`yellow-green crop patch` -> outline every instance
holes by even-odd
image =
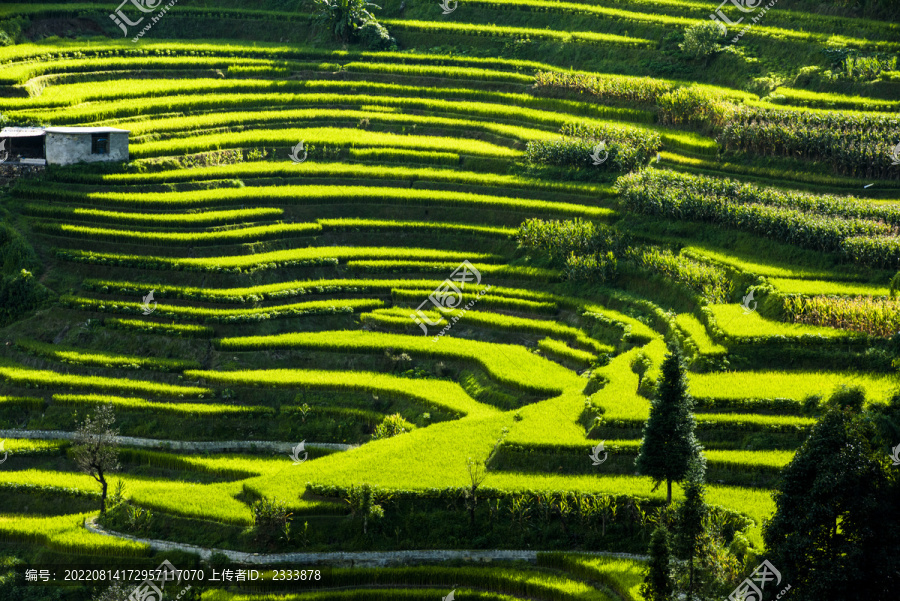
[[[171,305],[156,303],[154,314],[175,319],[231,323],[260,321],[275,318],[313,315],[344,314],[381,307],[385,303],[376,299],[334,299],[336,300],[314,301],[240,309],[225,309]],[[145,310],[143,304],[135,301],[107,301],[84,297],[71,297],[65,296],[59,300],[67,305],[78,309],[113,313],[142,314]]]
[[[401,350],[429,357],[451,359],[478,363],[500,382],[540,393],[561,393],[563,387],[579,380],[573,373],[551,362],[536,356],[520,346],[458,339],[445,337],[436,342],[429,337],[355,331],[334,331],[309,333],[291,333],[268,336],[256,336],[224,338],[216,341],[218,347],[222,349],[247,351],[260,349],[301,348],[333,352],[379,353],[387,349]]]
[[[169,232],[91,227],[68,224],[51,224],[40,224],[36,229],[52,235],[77,239],[98,240],[148,245],[166,245],[199,246],[221,244],[233,244],[250,243],[273,238],[287,238],[293,236],[305,236],[320,232],[322,228],[318,223],[295,223],[240,227],[232,229],[200,232]]]
[[[426,310],[421,312],[431,321],[439,323],[437,327],[442,327],[448,323],[447,317],[461,316],[461,321],[478,327],[494,328],[516,332],[527,332],[552,336],[564,339],[593,350],[597,353],[612,353],[614,349],[589,337],[580,329],[554,321],[525,318],[478,310],[468,310],[464,314],[458,309],[447,311]],[[368,322],[401,325],[415,325],[410,316],[409,310],[398,308],[380,309],[360,315],[362,322]]]
[[[698,352],[704,355],[718,356],[727,353],[726,347],[718,344],[710,337],[704,325],[694,315],[682,313],[675,316],[675,320],[677,325],[682,331],[697,346]]]
[[[57,255],[68,260],[97,264],[142,265],[152,265],[158,269],[165,269],[195,271],[214,271],[229,270],[237,272],[243,270],[272,269],[278,266],[311,265],[336,264],[339,260],[403,256],[425,260],[463,261],[469,259],[488,261],[500,259],[496,255],[485,253],[467,253],[452,251],[408,248],[372,247],[309,247],[305,248],[268,252],[259,254],[201,258],[175,258],[145,255],[127,255],[108,253],[98,253],[76,250],[69,251],[57,250]]]
[[[840,341],[865,340],[865,335],[849,332],[835,328],[820,327],[801,324],[790,324],[776,321],[762,317],[756,312],[747,312],[741,304],[712,304],[707,309],[714,320],[714,327],[718,328],[726,336],[739,342],[767,339],[774,339],[779,341],[800,340],[835,340]]]
[[[30,215],[81,221],[136,225],[158,225],[163,224],[167,227],[194,227],[215,226],[280,218],[283,214],[283,209],[272,207],[232,210],[168,213],[142,213],[81,208],[66,208],[57,206],[32,204],[23,207],[23,211]]]
[[[885,297],[889,295],[889,286],[887,282],[882,285],[807,279],[785,278],[777,278],[773,277],[768,280],[779,292],[786,294],[799,294],[813,296],[827,295],[844,296],[866,296]]]
[[[62,405],[82,406],[87,405],[111,404],[115,407],[127,410],[132,410],[152,412],[169,412],[186,416],[200,417],[207,416],[247,416],[253,414],[272,414],[276,413],[271,407],[216,404],[151,402],[140,398],[115,396],[103,394],[73,395],[63,394],[54,394],[52,398],[55,403]]]
[[[273,386],[348,391],[363,391],[390,394],[422,402],[465,415],[476,415],[493,413],[492,408],[474,400],[466,394],[458,384],[452,382],[410,379],[369,372],[323,371],[287,369],[269,370],[247,370],[238,372],[191,370],[185,372],[186,376],[225,386]]]
[[[77,174],[77,180],[113,185],[168,183],[235,178],[298,177],[334,177],[338,178],[357,177],[371,179],[378,178],[461,183],[510,188],[539,189],[593,196],[602,194],[609,195],[613,193],[609,186],[576,182],[546,181],[513,175],[421,167],[371,165],[340,163],[328,163],[306,162],[300,170],[295,165],[269,161],[262,161],[184,169],[168,169],[154,172],[136,173]],[[62,177],[73,177],[73,173]]]
[[[689,378],[689,390],[693,396],[714,399],[768,399],[783,398],[801,401],[813,395],[827,396],[841,386],[858,386],[865,389],[868,402],[886,402],[889,396],[900,389],[900,383],[894,375],[858,372],[796,371],[736,371],[721,373],[691,374]]]
[[[75,347],[67,347],[62,345],[42,343],[38,341],[26,339],[18,339],[16,343],[17,347],[34,354],[48,357],[63,363],[132,369],[146,369],[160,371],[181,371],[185,369],[197,368],[201,365],[197,361],[182,359],[177,359],[123,355],[99,351],[85,352],[79,350]]]
[[[74,389],[91,389],[109,391],[117,391],[162,396],[193,398],[201,398],[212,395],[211,389],[194,386],[181,386],[135,379],[63,374],[53,371],[7,366],[0,366],[0,377],[10,383],[18,386],[27,385],[32,387]]]
[[[344,219],[321,219],[316,222],[327,230],[374,231],[397,230],[418,231],[439,230],[462,234],[471,234],[504,237],[512,237],[515,233],[515,228],[482,226],[459,223],[445,223],[394,220]]]
[[[460,192],[384,187],[373,187],[330,185],[289,186],[232,188],[164,193],[125,193],[119,192],[71,193],[60,190],[41,194],[47,196],[54,194],[60,199],[113,207],[133,206],[145,209],[180,209],[240,205],[246,203],[296,205],[315,205],[352,202],[357,203],[459,206],[474,209],[478,208],[524,212],[532,211],[544,214],[578,216],[603,220],[614,216],[615,212],[607,208],[560,202],[552,202]]]
[[[37,517],[17,515],[0,515],[0,536],[6,542],[38,544],[66,554],[79,554],[110,557],[141,557],[150,555],[150,548],[147,544],[88,532],[82,525],[85,520],[93,516],[89,513],[47,517]]]
[[[440,138],[354,130],[352,135],[348,135],[346,130],[341,128],[300,128],[296,129],[257,130],[229,133],[193,136],[185,139],[179,138],[136,145],[131,151],[135,158],[142,158],[179,155],[224,148],[240,148],[270,145],[291,146],[299,139],[312,146],[365,147],[381,147],[438,151],[450,146],[462,153],[475,156],[512,158],[519,156],[520,152],[503,146],[464,138]]]

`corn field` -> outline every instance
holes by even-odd
[[[811,296],[791,295],[784,298],[784,309],[789,318],[795,322],[857,331],[880,337],[890,337],[900,331],[900,300],[865,296],[848,297],[832,296]]]

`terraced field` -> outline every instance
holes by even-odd
[[[900,137],[900,78],[895,66],[868,80],[825,76],[828,47],[893,58],[900,50],[900,25],[873,12],[860,16],[785,0],[734,42],[739,26],[718,42],[733,48],[700,60],[679,55],[676,39],[684,29],[708,21],[712,3],[685,0],[570,3],[545,0],[468,0],[444,16],[438,2],[391,3],[377,14],[400,48],[378,51],[334,42],[313,23],[310,5],[277,1],[183,0],[135,44],[108,20],[114,3],[37,3],[0,5],[0,30],[21,27],[17,43],[0,47],[0,112],[8,125],[113,126],[131,131],[128,164],[55,166],[11,181],[3,193],[3,322],[0,364],[0,427],[9,459],[0,465],[0,547],[25,561],[103,563],[115,558],[154,568],[165,556],[182,566],[199,565],[198,555],[157,553],[147,539],[229,552],[273,553],[496,549],[539,551],[530,562],[483,567],[448,560],[437,566],[371,568],[338,562],[321,589],[290,582],[278,599],[439,599],[454,590],[460,599],[639,600],[645,562],[601,553],[644,554],[666,492],[633,465],[667,348],[683,352],[708,469],[707,499],[762,558],[762,526],[776,508],[770,492],[819,417],[815,406],[842,386],[861,386],[868,404],[887,404],[898,392],[900,305],[890,281],[900,269],[900,170],[890,156]],[[102,403],[113,406],[119,436],[159,440],[152,451],[121,439],[120,502],[98,522],[112,537],[85,528],[97,515],[99,485],[72,462],[71,432]],[[614,277],[527,238],[530,219],[596,224],[623,237]],[[553,152],[572,143],[609,142],[609,163],[566,163]],[[256,516],[260,501],[273,500],[291,514],[290,529],[266,534]],[[270,600],[263,592],[207,583],[191,592],[210,600]],[[217,454],[183,443],[235,442],[241,447]],[[486,465],[482,486],[473,500],[470,460]],[[588,453],[602,440],[609,460],[593,466]],[[66,599],[93,599],[98,587],[70,589]],[[641,380],[631,366],[641,352],[651,365]],[[291,449],[303,440],[309,457],[301,461]],[[268,567],[310,568],[273,558]],[[461,301],[436,294],[457,287]]]

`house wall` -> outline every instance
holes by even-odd
[[[125,162],[129,160],[128,133],[109,133],[109,154],[91,154],[91,133],[65,134],[47,132],[46,137],[46,157],[48,164],[65,165],[80,162]]]

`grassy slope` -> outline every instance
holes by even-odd
[[[622,9],[589,4],[587,14],[572,13],[582,5],[522,1],[464,5],[458,16],[440,21],[437,6],[386,7],[385,14],[402,43],[436,54],[363,54],[273,42],[235,49],[241,41],[177,42],[142,40],[142,50],[206,50],[212,57],[126,58],[131,41],[58,41],[0,48],[0,81],[28,84],[35,97],[25,98],[20,87],[0,102],[12,115],[86,124],[102,118],[134,130],[133,157],[161,158],[163,170],[151,172],[83,176],[73,169],[32,199],[37,207],[16,219],[46,259],[52,246],[84,251],[90,265],[55,259],[48,279],[60,293],[84,294],[85,302],[70,311],[82,321],[99,317],[91,308],[105,303],[139,314],[139,296],[155,286],[161,299],[157,315],[216,316],[215,342],[172,344],[170,359],[203,362],[203,369],[172,376],[120,373],[112,360],[95,374],[81,367],[105,362],[75,329],[62,331],[60,321],[29,322],[27,336],[47,342],[56,338],[85,351],[45,356],[27,369],[5,364],[0,371],[16,395],[37,382],[42,397],[58,390],[225,397],[226,390],[260,398],[261,406],[283,402],[276,389],[335,390],[404,396],[461,416],[295,467],[283,460],[243,456],[189,459],[199,470],[243,470],[253,477],[208,484],[125,475],[134,502],[161,512],[241,526],[250,524],[245,492],[284,498],[297,511],[315,511],[318,502],[300,499],[307,482],[345,486],[366,482],[388,488],[419,489],[466,485],[466,457],[486,458],[506,427],[508,443],[590,448],[583,422],[585,378],[533,352],[535,342],[514,332],[482,329],[464,319],[438,343],[420,336],[371,332],[373,321],[340,323],[356,331],[337,331],[326,316],[233,324],[242,314],[267,315],[290,306],[276,299],[311,294],[340,297],[317,302],[372,309],[387,301],[343,297],[376,291],[398,307],[416,307],[453,265],[464,258],[515,268],[484,275],[496,287],[483,309],[514,314],[506,322],[521,325],[537,316],[519,299],[543,304],[545,329],[615,351],[611,364],[596,370],[609,381],[591,398],[608,419],[645,419],[649,406],[628,366],[639,345],[652,358],[654,378],[665,351],[662,324],[647,318],[646,305],[527,278],[522,254],[483,246],[448,231],[418,234],[387,219],[417,224],[463,221],[504,235],[526,215],[579,216],[608,220],[619,216],[602,202],[611,193],[605,186],[510,175],[510,167],[527,139],[544,138],[573,118],[647,124],[647,110],[532,98],[524,85],[533,70],[556,67],[648,75],[721,86],[722,94],[755,99],[742,90],[757,76],[792,84],[782,101],[800,106],[892,110],[889,84],[812,84],[804,91],[797,66],[827,67],[820,46],[837,28],[851,47],[894,48],[896,28],[871,20],[815,16],[789,2],[733,52],[706,65],[681,59],[667,34],[686,23],[705,22],[708,5],[680,0],[652,3],[635,0]],[[715,239],[691,225],[666,227],[638,219],[626,228],[686,248],[687,254],[755,276],[767,276],[784,293],[885,295],[884,274],[865,273],[790,247],[726,233]],[[826,393],[840,383],[863,383],[871,400],[882,400],[893,389],[890,377],[859,372],[757,372],[693,374],[691,388],[701,398],[791,398]],[[722,174],[774,180],[777,185],[829,186],[836,180],[814,165],[749,157],[734,162],[689,154],[713,149],[709,135],[655,127],[685,155],[664,153],[677,169],[720,169]],[[774,322],[731,305],[717,305],[710,312],[729,341],[714,340],[698,318],[682,312],[676,323],[704,354],[719,357],[744,339],[851,339],[839,330]],[[494,471],[484,485],[507,490],[577,490],[660,499],[649,479],[635,476],[578,476]],[[153,36],[219,37],[224,26],[201,15],[210,7],[268,24],[270,36],[287,35],[280,22],[290,23],[292,37],[311,35],[295,16],[251,12],[238,2],[206,0],[166,17]],[[41,531],[44,545],[79,553],[144,553],[139,546],[85,534],[76,516],[0,520],[0,530],[17,538]],[[54,194],[90,219],[128,220],[159,232],[153,241],[134,233],[30,229]],[[272,239],[245,244],[219,220],[240,223],[264,216],[320,222],[326,231],[299,243],[264,225]],[[711,485],[708,499],[754,518],[750,541],[761,545],[760,524],[774,509],[768,490]],[[153,247],[191,234],[169,232],[149,215],[170,208],[213,228],[205,254]],[[166,157],[189,153],[259,146],[281,160],[186,169]],[[456,378],[474,366],[497,393],[531,400],[516,411],[501,411],[456,382],[434,379],[445,368]],[[93,480],[70,472],[37,469],[4,472],[3,483],[94,490]],[[22,57],[75,50],[122,52],[108,67],[124,70],[94,81],[66,80],[52,72],[89,73],[110,59],[87,58],[18,63]],[[745,468],[784,466],[791,451],[716,450],[709,460]],[[283,157],[300,138],[336,158],[374,161],[370,164],[311,161],[300,178]],[[291,260],[385,258],[364,266],[376,273],[370,280],[352,279],[341,265],[292,266]],[[106,340],[121,362],[161,337],[140,333]],[[404,354],[429,380],[377,373]],[[765,424],[778,420],[766,415],[704,414],[706,422]],[[666,288],[633,291],[667,309],[675,302]],[[388,229],[380,244],[359,241],[359,229]],[[262,262],[280,266],[250,274],[222,274],[222,268],[252,268]],[[378,150],[392,151],[409,165],[382,165]],[[185,77],[175,69],[226,69],[226,80],[209,71]],[[362,78],[331,81],[339,63]],[[438,169],[421,164],[434,153],[451,162]],[[106,288],[81,286],[87,278],[119,282]],[[350,105],[340,109],[296,108],[301,103]],[[130,79],[143,68],[156,70],[155,80]],[[40,446],[13,440],[8,448],[18,452]],[[320,123],[327,111],[341,115],[342,124]],[[160,265],[203,269],[204,273],[160,270]],[[153,401],[119,401],[151,410]],[[308,84],[267,80],[306,77]],[[6,360],[23,361],[17,350],[8,350]],[[261,35],[251,23],[241,35]],[[510,34],[494,38],[472,35],[485,32]],[[428,268],[427,259],[452,261]],[[2,11],[38,9],[5,5]],[[259,10],[282,8],[262,1]],[[83,11],[107,11],[85,3]],[[360,131],[360,119],[376,131]],[[837,183],[862,187],[846,177]],[[18,199],[5,205],[18,213]]]

